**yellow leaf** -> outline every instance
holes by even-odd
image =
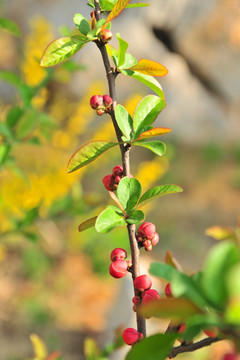
[[[137,64],[128,69],[129,70],[131,70],[139,72],[143,74],[154,76],[165,76],[168,72],[168,71],[164,66],[157,62],[146,59],[141,59]]]
[[[118,0],[117,2],[108,16],[105,24],[104,27],[105,28],[107,24],[121,13],[131,0]]]
[[[156,128],[146,131],[139,135],[138,139],[136,140],[140,140],[150,138],[157,136],[165,135],[166,134],[170,132],[171,131],[173,131],[169,128]]]
[[[206,228],[205,234],[217,240],[236,239],[236,233],[233,228],[229,227],[218,226],[214,226],[207,229]]]
[[[46,346],[42,340],[39,336],[35,334],[31,334],[30,337],[30,339],[32,343],[34,350],[34,354],[36,359],[39,360],[45,360],[45,359],[47,355],[47,350]]]

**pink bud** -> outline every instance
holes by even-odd
[[[235,353],[226,353],[223,358],[223,360],[238,360],[238,355]]]
[[[160,297],[157,291],[153,289],[151,289],[146,291],[145,291],[142,296],[142,303],[144,304],[148,304],[150,302],[155,301],[153,300],[158,300]]]
[[[135,304],[140,304],[140,297],[139,296],[135,296],[132,298],[132,302]]]
[[[124,341],[127,345],[132,345],[134,344],[143,338],[143,334],[137,331],[136,329],[132,328],[128,328],[124,330],[122,334],[122,337]]]
[[[118,184],[120,182],[121,178],[120,176],[116,176],[115,179],[115,183]]]
[[[103,95],[103,101],[105,106],[107,107],[111,105],[112,105],[113,101],[113,99],[108,95]]]
[[[218,329],[213,327],[208,329],[203,330],[203,332],[204,332],[206,336],[213,338],[217,336],[218,334]]]
[[[102,116],[105,112],[105,110],[101,108],[100,108],[96,110],[96,112],[98,116]]]
[[[110,257],[112,262],[116,261],[117,260],[122,260],[126,258],[127,256],[127,254],[125,250],[121,248],[115,248],[111,253]]]
[[[134,288],[142,292],[151,288],[152,284],[152,282],[151,278],[147,275],[141,275],[136,278],[135,277],[134,284]]]
[[[112,39],[112,32],[109,30],[105,28],[106,29],[103,29],[100,33],[100,38],[103,43],[106,43]]]
[[[99,95],[95,95],[91,97],[90,100],[90,106],[93,107],[91,108],[95,110],[97,109],[103,105],[103,96]]]
[[[107,190],[109,191],[113,191],[114,179],[112,175],[106,175],[102,180],[102,182]]]
[[[156,228],[155,225],[149,222],[144,222],[146,223],[141,224],[138,229],[138,234],[148,239],[152,239],[154,236],[156,232]]]
[[[168,282],[165,288],[165,294],[167,298],[172,298],[173,297],[171,289],[171,284],[169,283]]]
[[[112,171],[112,175],[116,177],[117,176],[121,176],[119,177],[123,176],[123,167],[121,166],[115,166]]]
[[[159,241],[159,235],[156,233],[155,233],[152,239],[152,246],[155,246]]]
[[[124,260],[120,259],[115,261],[110,264],[109,271],[110,275],[115,278],[120,278],[124,277],[127,273],[127,262]]]
[[[145,240],[143,243],[144,246],[146,251],[151,251],[152,249],[152,245],[151,240]]]
[[[138,242],[143,242],[143,240],[142,236],[138,235],[136,237]]]

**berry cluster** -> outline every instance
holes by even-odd
[[[123,170],[122,166],[115,166],[112,171],[112,174],[106,175],[102,180],[103,183],[105,187],[108,191],[115,191],[117,188],[118,184],[122,178],[123,176]]]
[[[105,113],[109,113],[111,110],[113,102],[112,98],[108,95],[95,95],[90,98],[90,105],[92,108],[92,109],[96,110],[97,115],[101,116],[102,115]]]
[[[110,264],[109,271],[110,275],[115,278],[120,278],[124,277],[127,273],[130,266],[130,262],[125,260],[127,256],[127,254],[125,250],[121,248],[117,248],[112,251],[110,256],[112,263]]]
[[[153,246],[155,246],[159,241],[159,236],[156,232],[156,228],[155,225],[149,222],[145,222],[139,226],[136,237],[139,244],[144,247],[146,251],[151,251]]]

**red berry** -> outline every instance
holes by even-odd
[[[112,262],[116,261],[117,260],[122,260],[126,258],[127,256],[127,254],[125,250],[121,248],[115,248],[111,253],[110,257]]]
[[[116,177],[117,176],[123,176],[123,167],[121,166],[115,166],[112,171],[112,175]]]
[[[108,191],[113,191],[114,187],[113,188],[114,183],[114,179],[112,175],[106,175],[102,180],[103,183],[105,187]]]
[[[152,282],[151,278],[147,275],[141,275],[136,278],[135,277],[134,284],[134,288],[142,292],[151,288],[152,284]]]
[[[156,233],[155,233],[153,238],[152,239],[152,246],[155,246],[159,241],[159,235]]]
[[[202,331],[204,332],[206,336],[213,338],[217,336],[218,335],[218,331],[217,328],[211,327],[213,328],[206,329]]]
[[[153,289],[152,289],[145,291],[142,296],[142,303],[144,304],[148,304],[148,303],[158,299],[160,299],[160,297],[157,291]]]
[[[112,105],[113,101],[113,99],[108,95],[103,95],[103,101],[105,106],[108,107]]]
[[[103,29],[100,33],[99,36],[100,34],[100,38],[103,43],[106,43],[112,39],[112,33],[111,31],[107,29]]]
[[[127,345],[132,345],[134,344],[143,338],[143,334],[137,331],[136,329],[132,328],[128,328],[124,330],[122,334],[122,337],[124,341]]]
[[[110,275],[115,278],[120,278],[124,277],[127,273],[127,268],[128,266],[126,261],[121,259],[115,261],[110,264],[109,271]]]
[[[102,106],[103,106],[103,96],[99,95],[95,95],[91,97],[90,100],[90,106],[93,107],[91,108],[95,110]]]
[[[238,360],[238,355],[235,353],[226,353],[223,358],[223,360]]]
[[[168,282],[165,288],[165,294],[167,298],[172,298],[173,297],[171,289],[171,284],[169,283]]]
[[[139,228],[138,229],[138,234],[148,239],[152,239],[154,236],[156,232],[156,228],[155,225],[149,222],[144,222],[146,223],[141,224]]]

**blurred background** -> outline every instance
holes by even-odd
[[[108,116],[97,117],[89,105],[89,98],[95,94],[108,93],[104,71],[98,50],[94,44],[89,44],[69,61],[52,69],[40,68],[39,61],[46,46],[56,38],[68,35],[73,29],[72,16],[79,11],[89,20],[91,8],[86,5],[86,1],[40,0],[0,0],[1,15],[18,23],[21,34],[18,38],[0,29],[0,310],[0,360],[22,360],[34,356],[28,334],[38,333],[51,351],[59,349],[67,360],[83,359],[84,338],[91,336],[102,346],[113,340],[113,329],[130,325],[132,292],[130,279],[114,280],[108,275],[109,255],[114,247],[124,247],[130,254],[126,230],[119,228],[106,235],[97,234],[93,228],[80,234],[77,229],[80,222],[98,214],[110,201],[100,180],[121,162],[119,154],[114,148],[87,167],[68,175],[65,171],[68,159],[78,147],[91,140],[115,140],[113,128]],[[167,144],[167,154],[161,159],[141,148],[131,150],[131,172],[141,183],[144,191],[153,186],[172,182],[183,187],[183,193],[156,200],[146,207],[146,220],[156,223],[160,241],[150,254],[142,254],[142,273],[146,272],[151,261],[162,261],[168,249],[190,273],[199,269],[209,248],[215,243],[205,235],[205,229],[216,224],[236,227],[239,213],[240,179],[240,80],[240,0],[203,0],[199,2],[188,0],[152,0],[147,8],[125,10],[112,24],[113,33],[119,32],[122,38],[129,42],[129,52],[138,59],[143,58],[158,61],[168,68],[169,74],[160,80],[166,95],[167,107],[156,121],[156,125],[170,127],[173,131],[162,139]],[[118,101],[126,107],[131,114],[142,97],[150,93],[149,89],[132,79],[118,76],[117,81]],[[190,354],[191,358],[220,359],[222,352],[217,345],[200,353]],[[162,325],[153,321],[150,331],[158,331]],[[118,46],[115,36],[110,44]],[[162,292],[162,284],[156,283],[156,287]]]

